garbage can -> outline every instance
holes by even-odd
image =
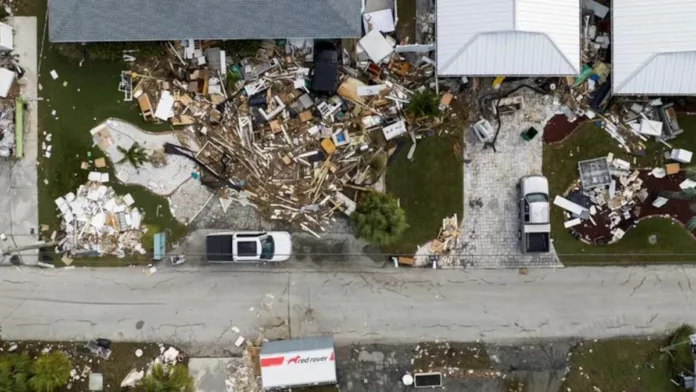
[[[533,127],[531,127],[525,131],[524,130],[521,134],[522,138],[526,141],[530,141],[537,135],[539,131]]]

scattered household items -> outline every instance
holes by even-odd
[[[98,339],[94,340],[90,340],[85,346],[87,352],[94,356],[107,360],[111,356],[110,344],[110,340],[104,339]]]
[[[5,98],[7,97],[11,89],[16,76],[14,72],[5,68],[0,68],[0,97]]]
[[[0,157],[6,158],[12,156],[15,149],[16,142],[15,121],[15,113],[16,111],[14,105],[4,102],[0,102]]]
[[[262,231],[260,232],[230,232],[214,233],[206,235],[206,261],[210,263],[253,262],[278,262],[288,260],[292,253],[292,240],[290,234],[286,232],[270,231],[271,232]]]
[[[600,158],[586,160],[578,162],[578,166],[581,183],[584,189],[590,189],[594,187],[609,185],[611,182],[611,176],[607,160],[604,156]]]
[[[696,187],[696,182],[688,178],[678,163],[669,163],[664,166],[651,169],[634,169],[630,162],[610,156],[579,162],[580,180],[572,186],[564,197],[556,196],[554,204],[564,209],[565,218],[564,227],[574,236],[584,242],[595,245],[611,244],[619,240],[642,219],[651,216],[660,216],[670,218],[685,224],[693,216],[688,201],[678,195],[686,189]]]
[[[120,258],[136,253],[145,254],[146,250],[141,245],[142,236],[147,232],[147,228],[142,225],[143,214],[133,204],[126,201],[133,198],[129,195],[120,196],[111,188],[98,181],[90,181],[80,187],[76,190],[54,200],[62,218],[61,228],[64,236],[58,240],[58,252],[73,256],[98,256],[106,254],[115,255]]]
[[[9,52],[14,50],[14,32],[12,26],[4,23],[0,23],[0,52]]]
[[[170,256],[169,259],[172,266],[176,266],[185,263],[186,259],[186,256],[184,255],[177,255],[175,256]]]
[[[683,149],[672,149],[669,155],[669,159],[673,160],[677,162],[686,164],[691,162],[692,157],[693,153],[690,151]]]
[[[259,354],[259,363],[261,371],[262,386],[264,390],[320,385],[337,384],[334,342],[332,337],[317,337],[275,341],[265,341],[261,347]]]
[[[550,233],[551,229],[550,222],[549,192],[548,181],[545,176],[537,175],[529,175],[521,178],[519,182],[519,191],[520,229],[520,240],[522,244],[522,251],[526,253],[550,252]]]
[[[89,391],[103,391],[104,389],[104,381],[103,374],[101,373],[91,373],[89,374],[89,378],[88,385]]]
[[[472,125],[472,130],[478,140],[482,143],[488,143],[492,141],[495,135],[495,130],[489,122],[485,119],[482,119]]]

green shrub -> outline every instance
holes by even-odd
[[[0,357],[0,392],[29,392],[29,387],[28,380],[30,375],[32,360],[25,354],[19,355],[11,355]]]
[[[412,96],[409,104],[407,105],[406,110],[409,114],[415,117],[434,117],[440,115],[439,102],[439,96],[432,90],[425,89],[421,92],[417,92]]]
[[[372,191],[362,195],[358,203],[356,210],[351,216],[352,221],[355,227],[358,236],[369,242],[382,245],[387,245],[392,243],[399,239],[407,227],[406,218],[404,210],[399,206],[398,201],[393,195]]]
[[[52,392],[64,386],[68,383],[70,378],[71,364],[69,359],[62,351],[54,351],[50,353],[41,355],[34,363],[32,367],[33,376],[29,380],[29,384],[35,392]]]
[[[669,367],[673,377],[682,372],[689,374],[693,371],[694,362],[691,351],[689,341],[689,336],[695,333],[694,327],[690,325],[684,324],[676,329],[668,338],[668,345],[672,348],[669,350]]]
[[[193,378],[189,375],[188,370],[184,365],[169,365],[155,364],[151,372],[142,379],[141,383],[146,392],[194,392],[194,387]]]

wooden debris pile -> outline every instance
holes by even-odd
[[[443,219],[441,228],[436,239],[435,239],[430,242],[429,249],[432,254],[439,255],[447,255],[454,250],[456,250],[460,234],[457,214],[454,214],[452,217]]]
[[[136,99],[146,121],[169,121],[172,127],[181,127],[194,135],[202,148],[195,152],[195,158],[203,167],[202,182],[217,188],[224,188],[219,194],[256,207],[264,218],[292,223],[318,237],[337,210],[349,215],[355,210],[356,190],[366,190],[379,181],[384,169],[374,162],[386,159],[389,141],[422,130],[426,131],[439,124],[442,119],[410,118],[404,110],[413,94],[434,79],[434,63],[426,59],[412,64],[394,52],[378,64],[365,60],[339,67],[336,94],[332,96],[318,95],[308,89],[311,72],[307,53],[276,45],[273,41],[264,41],[253,58],[243,58],[237,63],[227,67],[227,57],[211,44],[188,40],[182,44],[169,44],[171,59],[159,63],[167,65],[168,72],[155,72],[133,65],[134,70],[123,72],[120,90]]]

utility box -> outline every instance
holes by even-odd
[[[414,373],[414,388],[435,388],[442,387],[442,374],[438,372],[433,372],[429,373]]]
[[[14,48],[13,28],[9,25],[4,23],[0,23],[0,52],[12,51]]]

